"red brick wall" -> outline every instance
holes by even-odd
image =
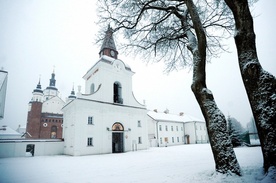
[[[40,126],[41,113],[42,107],[42,103],[40,102],[32,102],[31,110],[28,113],[26,129],[26,133],[27,132],[32,136],[26,135],[26,138],[35,138],[33,139],[39,138]]]
[[[63,128],[62,130],[63,119],[63,115],[59,114],[55,114],[41,113],[42,109],[42,103],[40,102],[33,102],[31,108],[31,109],[28,113],[26,130],[32,137],[26,134],[26,138],[39,139],[50,139],[51,137],[52,126],[56,126],[56,138],[62,138],[62,134]]]

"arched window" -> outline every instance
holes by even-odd
[[[123,104],[122,92],[122,88],[120,83],[119,82],[115,82],[113,86],[114,94],[113,101],[114,103],[118,103]]]
[[[93,82],[90,87],[90,92],[91,94],[95,92],[95,86]]]
[[[122,124],[118,122],[114,123],[112,127],[112,131],[124,131],[124,128]]]
[[[57,138],[57,125],[56,127],[55,125],[51,127],[51,138]]]

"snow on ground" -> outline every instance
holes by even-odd
[[[243,171],[244,176],[240,177],[236,176],[228,176],[219,174],[215,172],[215,166],[210,146],[209,144],[200,144],[196,145],[186,145],[157,148],[151,148],[148,150],[115,154],[109,154],[85,156],[43,156],[12,158],[4,158],[0,159],[0,182],[3,183],[85,183],[142,183],[192,183],[196,182],[213,183],[217,183],[226,182],[230,183],[249,182],[270,182],[262,180],[262,156],[260,147],[245,147],[235,148],[236,155]]]

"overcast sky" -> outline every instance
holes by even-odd
[[[20,125],[26,125],[28,104],[31,99],[33,90],[36,86],[40,76],[43,90],[49,85],[49,80],[54,67],[56,75],[56,86],[60,92],[62,100],[69,95],[74,82],[76,91],[79,84],[84,92],[84,81],[82,77],[92,65],[98,61],[100,45],[95,45],[96,36],[98,32],[96,6],[95,0],[26,0],[0,0],[0,64],[8,73],[8,84],[4,119],[0,120],[0,125],[5,124],[15,129]],[[134,59],[130,56],[126,57],[118,50],[120,59],[127,63],[136,74],[133,77],[133,91],[135,96],[141,103],[145,100],[148,109],[163,111],[168,108],[171,113],[185,112],[203,120],[200,109],[190,88],[192,80],[192,73],[189,68],[185,70],[175,71],[168,75],[163,73],[164,67],[162,63],[156,64],[147,64],[138,58]],[[227,43],[230,48],[231,53],[225,53],[207,65],[207,86],[211,90],[220,109],[227,115],[234,117],[244,125],[249,122],[252,115],[240,75],[234,42],[231,38]],[[275,32],[276,26],[276,10],[276,1],[259,1],[253,9],[255,29],[257,37],[257,46],[259,59],[264,69],[276,76],[276,36]],[[116,42],[120,41],[115,37]]]

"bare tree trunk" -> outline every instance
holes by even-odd
[[[264,162],[263,166],[266,173],[271,166],[276,166],[276,80],[274,76],[267,72],[263,70],[261,65],[259,62],[257,55],[254,30],[253,23],[253,19],[249,9],[247,0],[225,0],[225,1],[233,13],[235,21],[236,26],[236,30],[235,41],[237,50],[240,69],[243,81],[251,107],[255,121],[262,148]]]
[[[191,16],[196,33],[197,41],[194,34],[190,31],[187,32],[187,36],[189,40],[189,44],[188,48],[191,52],[193,56],[193,79],[192,90],[197,100],[206,121],[207,128],[211,146],[216,166],[216,171],[224,174],[229,173],[233,173],[239,175],[241,175],[240,167],[236,158],[227,128],[226,118],[217,106],[212,93],[206,86],[206,74],[205,70],[206,58],[206,36],[203,28],[196,8],[192,0],[186,0],[187,5],[189,13]]]

